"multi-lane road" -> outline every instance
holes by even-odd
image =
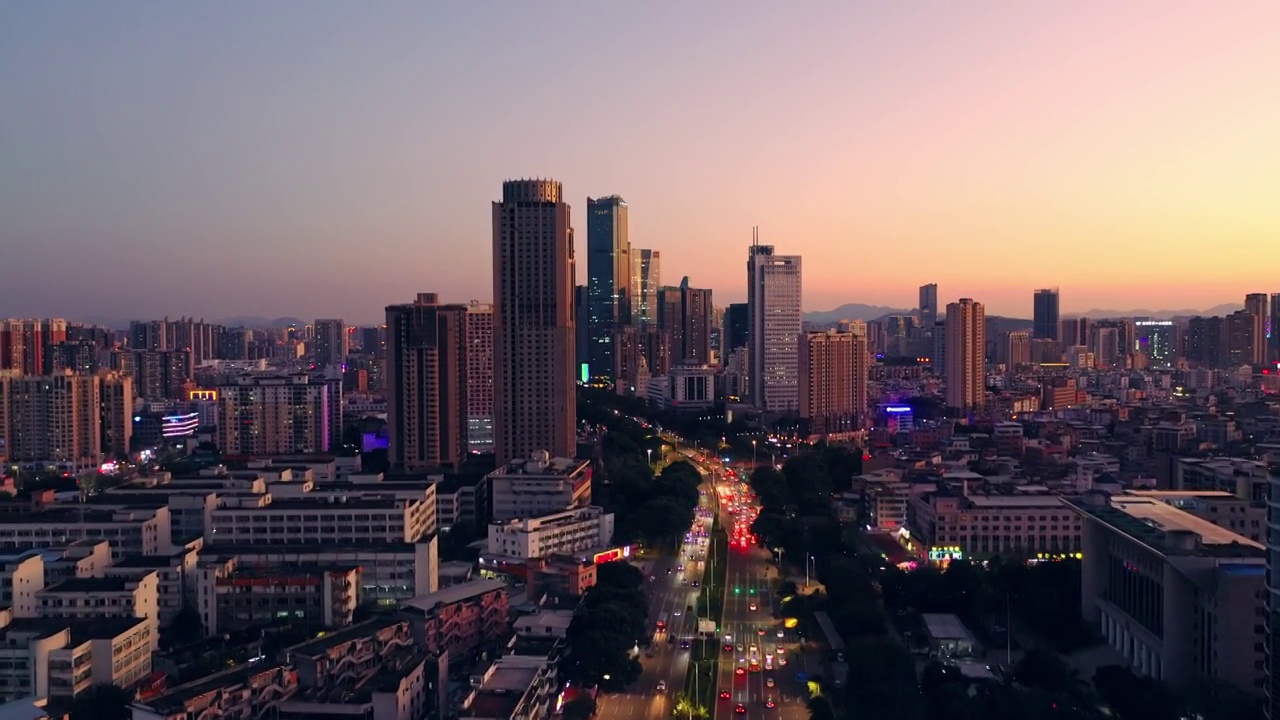
[[[822,674],[819,649],[803,642],[796,629],[784,627],[785,609],[776,592],[781,579],[770,551],[757,547],[748,529],[758,509],[746,486],[733,473],[688,454],[707,478],[696,522],[680,551],[681,558],[659,557],[641,562],[650,595],[650,625],[655,632],[650,649],[641,657],[642,675],[626,692],[599,697],[599,720],[634,720],[671,716],[675,694],[683,689],[691,654],[686,640],[698,641],[697,618],[692,611],[700,589],[693,584],[709,579],[709,534],[712,513],[717,514],[731,541],[727,558],[717,558],[716,562],[727,562],[723,615],[715,619],[719,628],[714,644],[719,656],[714,708],[710,708],[713,720],[787,720],[808,715],[804,703],[809,694],[806,678]]]

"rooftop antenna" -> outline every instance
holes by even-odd
[[[758,247],[758,226],[753,226],[753,248]]]

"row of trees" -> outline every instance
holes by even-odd
[[[639,648],[648,642],[648,600],[642,588],[644,581],[643,572],[624,561],[615,561],[598,566],[596,584],[587,591],[569,626],[566,636],[568,652],[561,670],[576,687],[598,687],[605,690],[619,690],[639,678],[642,668],[637,656]]]

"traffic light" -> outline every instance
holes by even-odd
[[[735,594],[740,594],[741,590],[741,588],[739,587],[735,587]]]

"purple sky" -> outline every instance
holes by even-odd
[[[340,316],[357,323],[377,320],[383,306],[432,290],[455,302],[491,296],[489,206],[505,177],[546,176],[564,181],[583,246],[585,197],[618,193],[630,202],[633,244],[662,250],[665,280],[712,287],[718,304],[742,300],[752,224],[761,226],[762,241],[805,257],[805,306],[815,311],[850,302],[912,307],[917,284],[939,282],[942,302],[974,296],[995,313],[1028,315],[1034,287],[1061,286],[1063,310],[1209,307],[1254,292],[1280,292],[1274,246],[1280,235],[1280,4],[1270,2],[872,3],[659,2],[555,2],[543,3],[92,3],[6,3],[0,12],[0,316]]]

